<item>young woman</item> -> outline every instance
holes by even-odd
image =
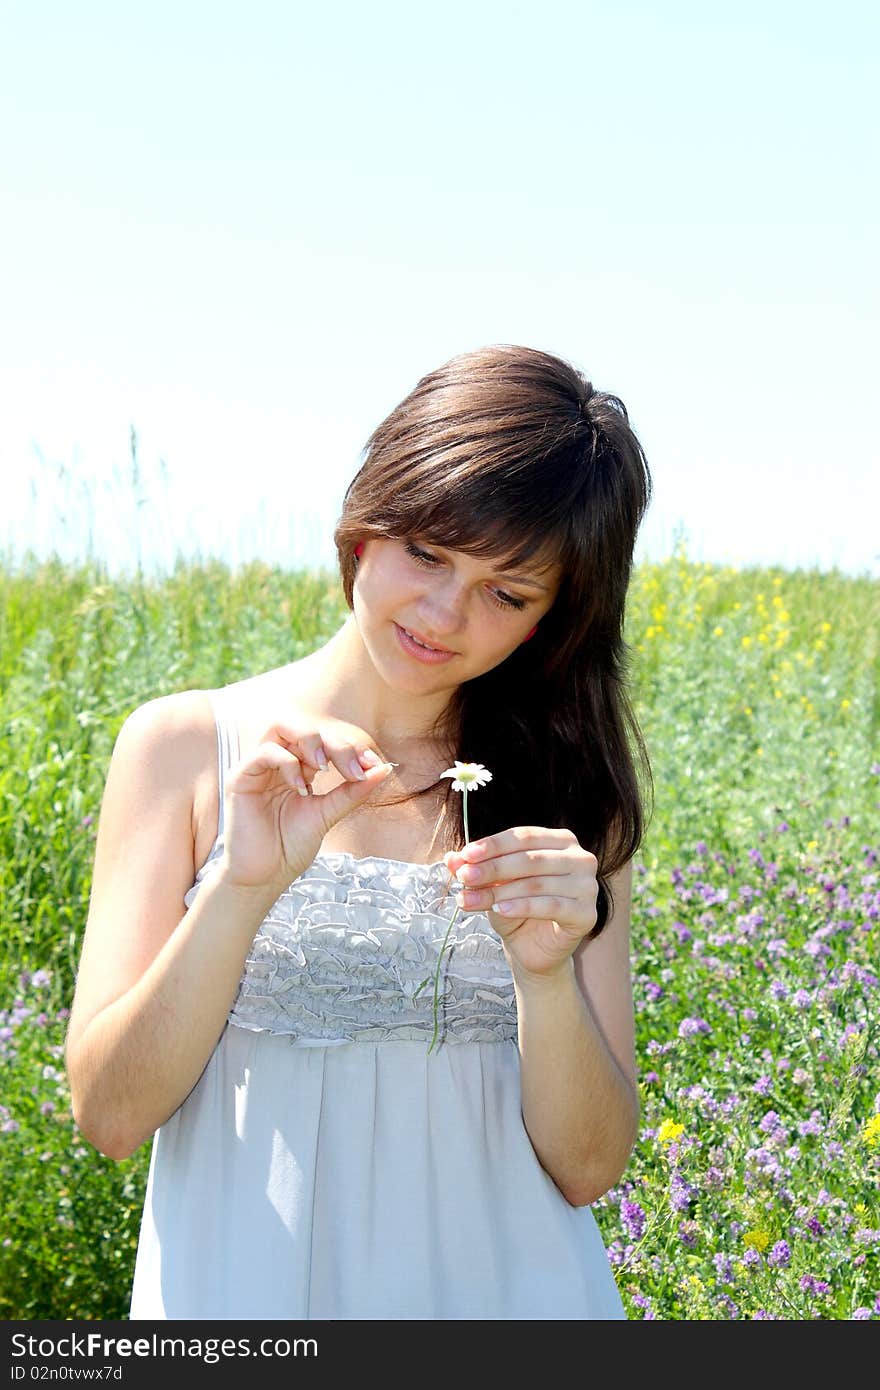
[[[102,805],[90,906],[66,1048],[76,1124],[99,1151],[119,1160],[153,1140],[131,1305],[132,1319],[582,1319],[626,1316],[590,1205],[622,1177],[637,1133],[638,1105],[629,952],[630,862],[642,834],[643,747],[626,696],[622,626],[636,533],[650,494],[648,465],[622,405],[557,356],[506,344],[460,355],[423,378],[371,436],[334,533],[350,615],[327,643],[305,658],[213,691],[187,690],[145,702],[126,719],[113,752]],[[465,844],[464,797],[447,772],[469,760],[489,770],[470,791]]]

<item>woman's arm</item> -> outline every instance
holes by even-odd
[[[592,942],[583,942],[573,953],[570,969],[546,979],[516,979],[523,1120],[540,1162],[572,1205],[590,1205],[619,1180],[627,1165],[638,1133],[639,1107],[635,1062],[630,950],[631,869],[629,865],[612,880],[613,911],[601,934]]]

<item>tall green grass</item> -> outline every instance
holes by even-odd
[[[874,579],[805,571],[742,570],[692,563],[681,550],[666,562],[641,565],[634,576],[627,617],[635,701],[654,767],[655,806],[639,860],[632,936],[644,1126],[629,1172],[595,1210],[631,1317],[880,1317],[880,1150],[877,983],[880,729],[880,584]],[[221,562],[179,563],[166,577],[110,578],[99,564],[25,561],[0,568],[0,1053],[5,1075],[0,1121],[0,1316],[7,1318],[125,1318],[149,1147],[116,1165],[82,1143],[71,1118],[61,1049],[88,904],[97,814],[113,742],[126,715],[143,701],[175,689],[214,687],[300,657],[333,634],[346,612],[337,577],[248,564],[234,572]]]

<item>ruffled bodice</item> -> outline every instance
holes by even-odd
[[[321,853],[275,902],[256,933],[229,1017],[230,1024],[253,1030],[287,1034],[299,1045],[390,1039],[431,1039],[434,1031],[434,978],[439,954],[455,908],[448,871],[442,863],[423,865],[381,858],[357,858],[345,852]],[[458,914],[445,949],[440,974],[440,1037],[446,1042],[489,1042],[517,1038],[517,1023],[513,979],[500,941],[484,914]],[[184,901],[188,907],[201,881],[223,854],[222,833]]]

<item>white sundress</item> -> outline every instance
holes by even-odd
[[[568,1203],[536,1157],[522,1119],[515,995],[504,951],[485,914],[463,915],[453,928],[442,972],[442,1045],[427,1053],[433,1030],[433,971],[454,907],[446,868],[336,852],[320,854],[273,906],[258,929],[224,1030],[193,1091],[154,1135],[128,1316],[134,1319],[482,1320],[619,1319],[626,1316],[593,1212]],[[188,907],[223,853],[223,775],[241,756],[229,689],[210,692],[219,733],[220,819],[215,845],[184,900]]]

